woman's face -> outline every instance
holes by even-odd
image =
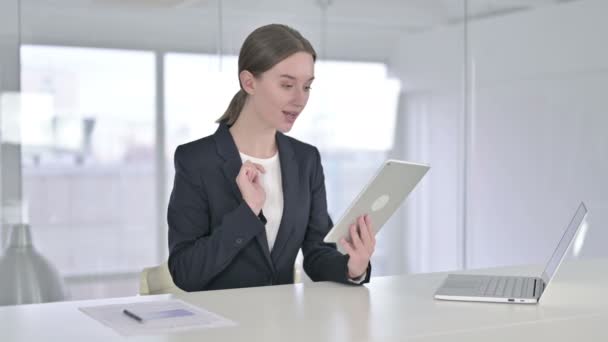
[[[310,87],[314,77],[314,64],[313,57],[307,52],[298,52],[281,61],[258,77],[252,79],[253,91],[250,95],[255,112],[264,123],[283,133],[290,131],[297,118],[306,106],[310,93]]]

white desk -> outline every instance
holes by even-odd
[[[542,341],[608,341],[608,296],[599,294],[608,289],[608,260],[589,260],[564,265],[539,305],[471,303],[435,301],[432,296],[446,274],[428,274],[373,278],[364,288],[330,283],[304,284],[183,294],[174,297],[205,308],[237,322],[237,327],[212,329],[171,335],[127,338],[133,341],[311,341],[509,341],[519,340]],[[121,341],[126,339],[80,312],[77,307],[164,299],[173,297],[169,295],[163,295],[6,307],[0,307],[0,341]],[[516,268],[521,275],[532,275],[540,273],[540,268]],[[508,274],[513,272],[514,268],[487,270],[478,273]]]

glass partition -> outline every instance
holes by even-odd
[[[2,223],[17,209],[29,224],[34,246],[58,269],[72,299],[135,295],[141,269],[161,264],[168,258],[166,208],[174,174],[172,157],[176,146],[211,134],[237,87],[237,54],[244,39],[255,27],[274,22],[289,24],[308,38],[317,49],[316,78],[308,106],[290,135],[318,147],[322,154],[330,215],[336,221],[385,158],[395,158],[430,164],[432,169],[378,236],[373,276],[436,271],[544,261],[581,199],[587,202],[590,212],[586,242],[577,242],[578,254],[602,255],[604,238],[596,227],[606,224],[608,186],[602,177],[608,169],[604,155],[608,147],[605,95],[608,52],[601,41],[607,4],[602,0],[490,2],[458,1],[256,1],[96,1],[92,2],[9,0],[0,2],[0,115]],[[3,247],[9,239],[4,223],[0,236]]]

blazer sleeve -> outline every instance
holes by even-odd
[[[233,211],[225,215],[219,226],[210,230],[209,202],[204,185],[202,181],[200,171],[188,166],[188,155],[180,146],[176,150],[174,159],[175,169],[175,179],[168,206],[168,214],[169,270],[175,284],[180,288],[186,291],[194,291],[203,289],[210,281],[227,267],[239,252],[243,248],[258,234],[264,231],[264,225],[244,201]],[[249,229],[241,229],[245,225]]]
[[[333,223],[327,211],[327,206],[324,176],[320,155],[315,147],[315,164],[313,167],[312,184],[311,188],[312,192],[310,214],[308,226],[302,248],[304,259],[303,266],[308,276],[314,281],[331,281],[349,284],[355,284],[349,280],[347,264],[349,259],[349,255],[344,255],[337,250],[335,244],[325,243],[322,241],[333,225]],[[365,278],[361,282],[356,284],[363,284],[369,282],[371,271],[371,262],[368,266]]]

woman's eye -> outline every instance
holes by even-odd
[[[309,91],[313,88],[310,86],[306,86],[305,89],[305,91]]]
[[[282,87],[288,89],[293,87],[293,85],[287,84],[283,84]]]

